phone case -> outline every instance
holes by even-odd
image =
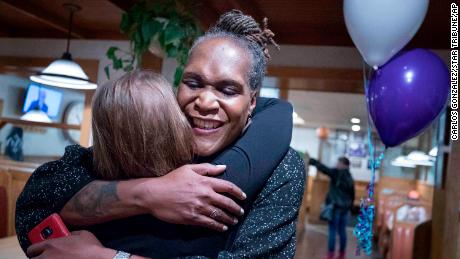
[[[34,244],[43,241],[47,239],[51,239],[56,238],[68,236],[71,235],[67,228],[58,214],[54,213],[48,217],[32,229],[28,234],[29,239],[33,245]]]

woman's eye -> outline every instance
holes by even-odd
[[[189,87],[189,88],[193,89],[198,88],[200,87],[200,83],[196,81],[192,80],[183,80],[183,83]]]
[[[237,88],[236,90],[234,87],[226,87],[221,90],[223,94],[224,93],[225,95],[232,96],[238,94]]]

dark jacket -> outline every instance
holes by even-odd
[[[335,208],[350,209],[353,205],[355,194],[354,181],[350,173],[349,169],[330,168],[326,166],[318,161],[314,159],[310,159],[310,164],[314,166],[321,172],[329,176],[330,180],[329,189],[326,200],[326,204],[333,204]]]

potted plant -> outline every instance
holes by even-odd
[[[141,1],[135,4],[132,8],[122,15],[120,26],[120,31],[128,36],[130,43],[130,50],[126,51],[113,46],[108,49],[106,55],[113,63],[105,67],[105,71],[108,78],[110,77],[109,71],[110,65],[115,70],[120,70],[129,71],[142,64],[142,55],[149,50],[156,55],[176,59],[178,64],[174,77],[174,85],[177,86],[180,82],[189,51],[195,39],[203,33],[198,26],[195,19],[190,12],[186,1],[176,0],[165,0],[163,1]]]

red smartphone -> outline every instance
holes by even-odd
[[[67,228],[58,214],[54,213],[48,217],[36,226],[28,233],[28,237],[32,244],[33,244],[49,239],[57,238],[61,237],[70,236],[70,233]]]

